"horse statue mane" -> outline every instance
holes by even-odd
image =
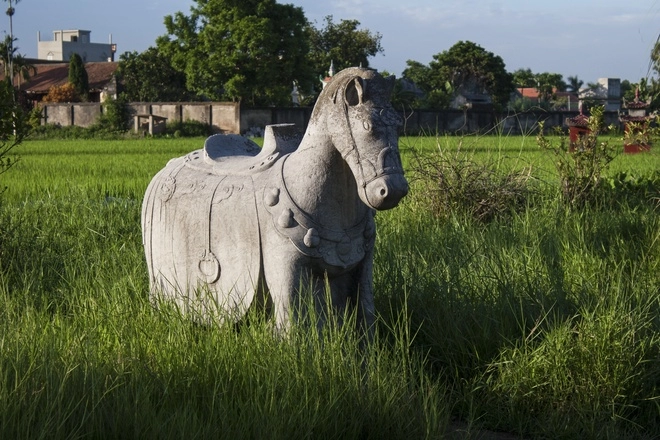
[[[208,138],[203,148],[171,161],[152,180],[145,195],[142,214],[143,241],[150,279],[150,294],[154,302],[172,301],[199,320],[239,320],[253,304],[267,305],[279,328],[286,328],[297,314],[296,305],[301,295],[310,293],[317,307],[329,307],[340,312],[347,307],[357,308],[362,329],[369,329],[374,319],[372,270],[375,233],[374,211],[394,208],[409,190],[398,152],[398,128],[402,119],[389,102],[394,83],[394,77],[384,78],[372,69],[350,68],[337,73],[319,96],[303,137],[293,124],[266,126],[263,148],[238,135],[216,135]]]

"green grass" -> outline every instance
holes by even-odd
[[[333,328],[321,336],[297,326],[286,339],[275,337],[270,326],[256,315],[241,327],[199,327],[168,308],[156,310],[149,304],[147,275],[141,243],[140,206],[148,181],[170,159],[202,146],[203,139],[150,139],[119,141],[28,141],[16,150],[21,162],[0,178],[7,187],[0,206],[0,419],[0,438],[442,438],[452,417],[467,422],[469,429],[490,428],[536,438],[651,439],[660,429],[660,219],[652,204],[625,204],[567,209],[556,195],[551,157],[539,151],[532,137],[401,138],[403,159],[408,165],[414,150],[425,154],[437,148],[466,151],[476,159],[508,169],[531,165],[542,195],[522,211],[484,225],[458,213],[444,219],[433,216],[414,188],[398,209],[377,214],[378,234],[374,271],[379,330],[377,340],[368,351],[358,350],[359,342],[343,329]],[[648,154],[617,157],[609,172],[642,177],[660,168],[657,150]]]

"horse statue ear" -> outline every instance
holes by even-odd
[[[360,77],[355,77],[353,80],[349,81],[346,87],[345,92],[345,102],[350,106],[354,106],[362,103],[365,86],[363,79]]]

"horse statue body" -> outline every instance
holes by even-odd
[[[236,321],[245,315],[251,303],[269,307],[279,328],[287,328],[303,293],[311,292],[319,312],[329,305],[341,315],[349,307],[357,312],[360,325],[370,328],[374,318],[372,267],[375,238],[374,211],[394,208],[408,190],[398,150],[398,129],[401,119],[389,102],[395,78],[384,78],[371,69],[349,68],[336,74],[320,95],[302,139],[292,124],[267,126],[262,149],[251,141],[238,135],[215,135],[208,138],[203,149],[170,161],[153,179],[147,189],[142,210],[143,241],[150,278],[150,295],[153,300],[172,300],[184,312],[205,320],[219,313],[221,318]]]

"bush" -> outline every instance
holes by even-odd
[[[74,102],[79,102],[81,99],[74,85],[70,83],[67,83],[60,86],[52,86],[48,91],[47,95],[44,96],[42,101],[45,102],[59,103]]]
[[[532,191],[528,184],[531,176],[531,167],[515,171],[501,172],[497,162],[478,161],[461,150],[460,146],[453,156],[439,149],[436,154],[414,155],[412,169],[413,181],[418,180],[422,184],[416,193],[430,205],[435,215],[446,218],[456,211],[469,214],[473,218],[486,223],[504,215],[523,210]]]
[[[183,122],[176,122],[167,124],[165,135],[169,136],[178,137],[200,137],[212,135],[210,125],[199,121],[188,120]]]
[[[103,107],[104,112],[100,117],[98,123],[101,127],[111,131],[122,132],[122,133],[128,131],[131,114],[128,105],[128,101],[124,95],[120,95],[117,99],[110,98],[104,102]]]
[[[555,165],[559,176],[563,200],[569,205],[576,206],[582,206],[587,203],[596,202],[598,193],[602,187],[601,177],[609,164],[616,155],[615,149],[606,141],[601,143],[597,138],[603,130],[603,117],[604,107],[595,106],[591,110],[591,115],[588,119],[588,132],[572,143],[567,141],[565,134],[558,130],[560,137],[559,144],[554,144],[543,135],[543,121],[539,122],[540,130],[537,139],[537,144],[544,150],[551,152],[556,158]]]

